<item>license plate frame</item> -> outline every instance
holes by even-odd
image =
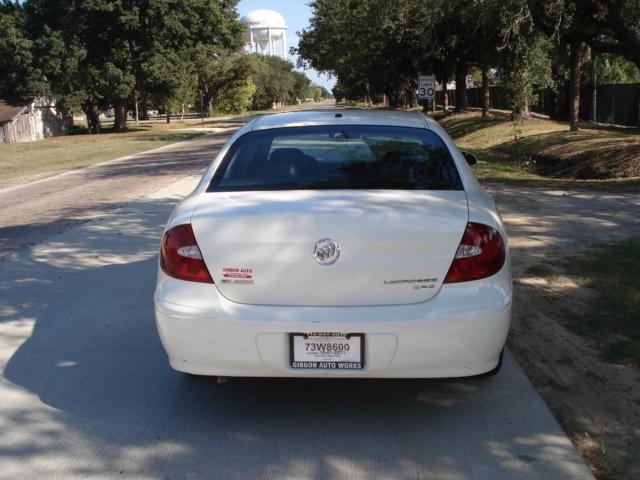
[[[365,363],[365,333],[323,332],[314,332],[310,333],[292,332],[289,335],[289,367],[297,371],[316,370],[355,371],[364,369]],[[319,359],[314,360],[304,359],[297,359],[295,350],[296,342],[296,337],[302,337],[304,341],[310,338],[313,340],[327,343],[332,342],[336,342],[336,339],[341,338],[343,343],[346,341],[350,345],[359,345],[359,360],[332,360],[327,358],[323,360]]]

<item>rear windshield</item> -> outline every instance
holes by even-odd
[[[312,126],[262,130],[250,132],[239,138],[232,146],[214,175],[208,191],[284,190],[293,189],[370,189],[433,190],[463,190],[460,178],[449,152],[438,135],[425,129],[379,126]]]

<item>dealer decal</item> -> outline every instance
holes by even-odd
[[[419,279],[410,279],[384,280],[384,285],[410,285],[414,289],[435,288],[438,278],[421,278]]]
[[[240,267],[222,267],[222,278],[221,282],[225,284],[246,285],[250,285],[254,284],[253,273],[252,268]]]

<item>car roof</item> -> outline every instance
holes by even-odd
[[[420,112],[407,112],[388,110],[342,109],[323,109],[321,110],[306,110],[275,114],[265,115],[257,119],[253,125],[252,130],[260,130],[291,127],[329,125],[373,125],[407,127],[429,129],[429,122],[432,121]]]

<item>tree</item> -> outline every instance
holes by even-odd
[[[246,111],[251,107],[254,95],[256,91],[256,87],[251,78],[244,78],[235,80],[226,86],[222,94],[215,103],[216,110],[226,113],[240,113]]]
[[[20,4],[2,3],[0,9],[0,94],[17,94],[26,93],[31,90],[32,42],[25,37],[24,26],[24,13]]]
[[[538,28],[549,34],[567,38],[569,42],[585,42],[598,53],[611,53],[620,54],[640,67],[640,3],[636,0],[520,0],[522,8],[526,8],[535,21]]]
[[[315,102],[331,98],[331,95],[328,90],[324,87],[319,85],[311,84],[310,89],[310,93]]]
[[[196,54],[196,70],[198,73],[198,90],[202,93],[206,110],[211,114],[216,104],[219,104],[224,91],[227,86],[238,80],[249,78],[252,72],[251,61],[247,56],[239,52],[222,52],[218,54],[201,45]]]
[[[549,54],[551,47],[550,41],[545,36],[538,34],[534,31],[527,41],[514,45],[509,52],[505,52],[504,65],[499,71],[501,80],[511,104],[513,118],[519,120],[530,118],[530,108],[536,99],[534,85],[541,87],[551,86],[551,58]]]
[[[251,72],[251,78],[256,87],[256,91],[253,98],[253,108],[258,110],[271,108],[273,104],[286,103],[294,96],[294,92],[296,80],[293,74],[293,65],[290,63],[278,57],[270,56],[262,56],[254,54],[249,56]]]
[[[570,131],[578,131],[580,101],[581,73],[582,66],[586,61],[590,59],[590,48],[584,42],[574,41],[570,46]]]
[[[394,105],[413,101],[415,97],[417,71],[426,64],[421,59],[425,58],[431,42],[429,26],[431,22],[427,3],[438,2],[417,2],[413,0],[399,0],[392,2],[380,0],[364,0],[357,2],[341,0],[319,0],[311,3],[314,13],[308,29],[302,31],[298,49],[300,66],[313,68],[319,71],[326,72],[338,78],[338,84],[334,93],[337,98],[360,99],[367,103],[382,101]]]
[[[304,73],[296,71],[292,71],[294,82],[292,93],[291,102],[294,103],[298,101],[303,101],[307,98],[311,96],[312,92],[311,85],[311,81]]]
[[[598,54],[593,56],[591,61],[586,63],[583,69],[583,77],[582,81],[588,80],[593,77],[594,70],[599,83],[619,84],[622,83],[640,83],[640,70],[637,66],[620,55],[603,53],[605,54]]]
[[[435,0],[398,0],[391,2],[380,0],[363,0],[356,2],[344,0],[320,0],[310,3],[314,10],[309,29],[302,31],[298,51],[300,65],[329,73],[338,77],[338,84],[334,92],[335,98],[361,99],[368,103],[381,97],[391,105],[414,103],[417,75],[423,73],[436,73],[443,84],[447,84],[455,71],[457,83],[457,110],[467,109],[466,78],[470,68],[474,65],[482,66],[487,72],[497,55],[497,44],[501,41],[497,0],[453,0],[446,2]]]
[[[234,52],[242,46],[242,26],[237,18],[236,0],[159,0],[152,2],[144,0],[93,0],[89,2],[78,2],[74,0],[26,0],[21,7],[24,11],[25,38],[31,42],[32,57],[31,70],[47,80],[42,84],[60,99],[60,105],[74,107],[83,106],[91,130],[100,131],[98,112],[113,107],[116,113],[114,129],[118,130],[126,126],[127,112],[133,105],[136,110],[140,98],[170,111],[185,98],[195,96],[197,84],[194,80],[198,73],[196,61],[199,52]]]
[[[242,36],[243,28],[237,18],[236,1],[194,0],[163,0],[154,2],[141,1],[137,21],[131,23],[134,27],[129,36],[130,49],[136,53],[132,64],[136,69],[136,75],[142,91],[150,93],[159,106],[175,104],[176,96],[183,95],[186,88],[191,88],[191,95],[195,97],[198,90],[205,95],[207,105],[211,106],[216,92],[211,90],[221,90],[220,81],[216,86],[216,75],[225,71],[219,64],[220,60],[230,60],[243,44]],[[228,77],[223,75],[223,81],[228,81]]]
[[[374,65],[381,49],[380,35],[375,34],[381,26],[377,15],[379,4],[376,0],[364,0],[360,2],[348,2],[337,0],[319,0],[310,3],[313,13],[309,28],[300,32],[300,39],[297,51],[299,58],[299,66],[310,67],[322,72],[328,72],[338,77],[341,83],[351,91],[356,92],[368,103],[371,98],[371,85],[373,78],[382,75],[381,71],[374,72]]]
[[[631,0],[513,0],[518,12],[517,16],[523,19],[527,17],[531,18],[540,31],[556,39],[559,44],[565,43],[570,46],[570,130],[578,130],[581,72],[582,65],[589,59],[592,51],[598,53],[614,53],[622,55],[640,67],[640,1]]]

